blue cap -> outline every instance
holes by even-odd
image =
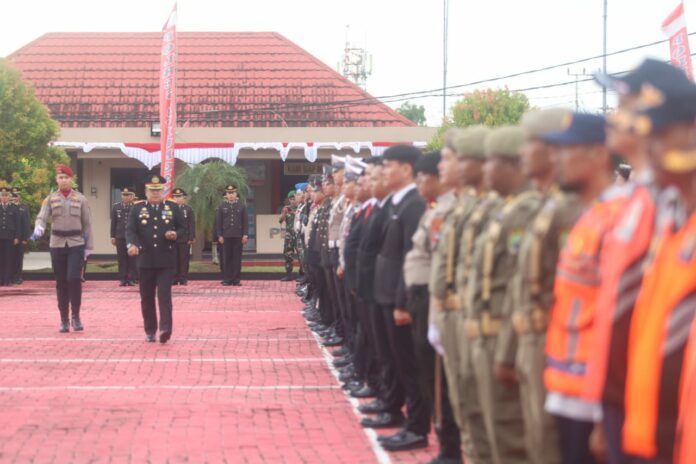
[[[295,184],[295,190],[298,191],[305,191],[308,185],[307,181],[302,183],[299,183]]]
[[[639,94],[643,85],[650,82],[660,75],[673,73],[676,68],[662,61],[649,58],[643,61],[637,68],[627,73],[620,75],[611,75],[600,72],[594,73],[594,78],[601,86],[614,91],[622,95]]]
[[[562,125],[564,129],[560,131],[547,134],[543,138],[547,143],[559,145],[605,144],[606,134],[605,130],[606,121],[603,116],[591,114],[574,112],[568,114]]]

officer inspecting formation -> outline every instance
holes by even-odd
[[[424,154],[409,145],[390,146],[381,157],[366,159],[333,156],[322,177],[312,176],[302,197],[292,194],[293,205],[282,220],[293,228],[285,250],[305,250],[301,262],[306,278],[298,283],[297,293],[307,305],[303,313],[326,347],[335,347],[333,364],[348,395],[372,400],[360,405],[363,427],[392,429],[378,439],[384,450],[395,451],[426,447],[433,422],[440,448],[434,463],[646,463],[696,463],[696,215],[696,86],[677,67],[648,59],[637,68],[622,76],[596,75],[599,84],[618,94],[619,108],[608,117],[554,109],[529,111],[515,127],[452,129],[445,134],[443,150]]]

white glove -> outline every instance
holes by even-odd
[[[92,250],[88,249],[85,249],[84,256],[85,260],[92,254]]]
[[[428,340],[431,345],[437,353],[444,357],[445,351],[441,341],[441,337],[440,332],[436,325],[434,323],[430,323],[428,329]]]
[[[39,224],[36,224],[35,227],[34,231],[30,239],[34,241],[43,236],[45,229],[44,227]]]

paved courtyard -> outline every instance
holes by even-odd
[[[207,463],[319,463],[426,462],[437,453],[434,439],[429,450],[388,455],[376,445],[376,434],[358,426],[357,402],[345,396],[328,366],[329,355],[321,349],[300,314],[301,307],[292,284],[254,280],[239,288],[218,286],[217,282],[191,282],[188,287],[174,287],[174,330],[172,340],[165,345],[145,343],[137,288],[120,288],[113,282],[86,282],[82,318],[87,330],[81,333],[59,334],[53,282],[27,282],[22,287],[0,288],[0,306],[3,317],[0,338],[0,462],[67,463]]]

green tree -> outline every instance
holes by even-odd
[[[408,101],[403,103],[400,107],[396,109],[398,113],[420,126],[424,126],[426,124],[425,109],[424,105],[418,105],[412,104]]]
[[[221,160],[214,160],[209,162],[191,166],[178,175],[175,182],[176,186],[185,190],[189,196],[189,204],[193,209],[196,219],[196,235],[198,239],[194,248],[194,259],[201,259],[202,250],[204,241],[212,239],[213,226],[217,207],[223,202],[223,194],[226,186],[232,184],[237,186],[240,198],[243,202],[248,194],[248,187],[246,174],[243,169],[233,166]]]
[[[429,148],[433,149],[442,148],[444,133],[450,128],[462,128],[474,125],[484,125],[493,127],[518,124],[523,114],[531,108],[527,97],[524,93],[513,92],[507,89],[486,89],[465,93],[451,108],[447,119],[429,144]]]
[[[22,80],[19,72],[5,59],[0,59],[0,154],[2,161],[0,165],[0,181],[21,188],[23,201],[29,205],[33,213],[37,213],[41,203],[55,185],[55,163],[68,163],[69,159],[62,149],[48,146],[59,134],[59,126],[50,116],[48,109],[38,101],[31,86]]]

